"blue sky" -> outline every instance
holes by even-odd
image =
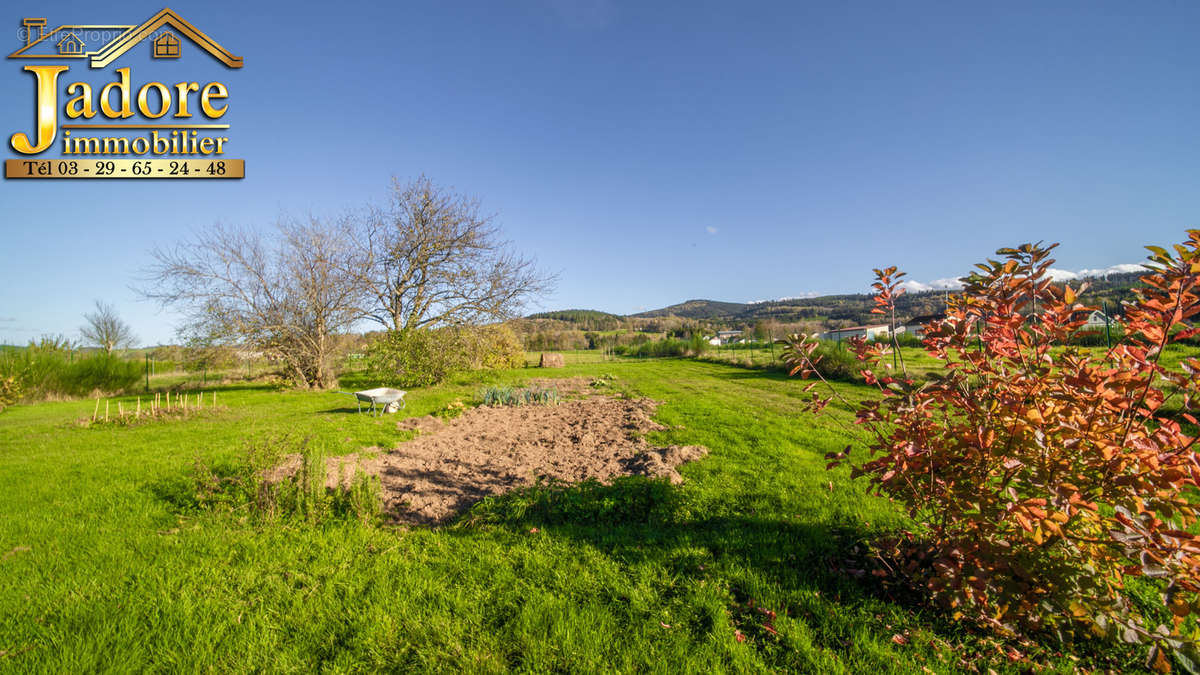
[[[146,344],[172,340],[174,320],[130,291],[154,244],[167,245],[215,222],[269,228],[280,214],[327,216],[384,198],[390,178],[425,175],[480,198],[518,248],[562,276],[558,289],[540,308],[594,308],[626,314],[698,297],[735,301],[866,290],[873,267],[897,263],[919,282],[956,277],[999,247],[1034,240],[1061,241],[1058,268],[1099,269],[1142,260],[1142,245],[1171,243],[1200,222],[1200,4],[1180,2],[828,3],[670,3],[569,0],[371,3],[226,2],[210,0],[169,5],[246,62],[233,72],[185,43],[183,59],[165,64],[136,49],[115,65],[132,67],[134,82],[220,79],[229,86],[230,157],[247,159],[247,178],[240,181],[0,181],[0,342],[23,343],[42,333],[74,334],[95,298],[114,303]],[[44,15],[50,23],[140,23],[163,7],[146,3],[17,2],[5,4],[6,54],[20,46],[20,18]],[[0,114],[5,140],[15,131],[32,132],[33,80],[14,59],[0,66]],[[109,82],[112,70],[87,73],[75,65],[69,81]]]

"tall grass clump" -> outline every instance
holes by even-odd
[[[833,341],[819,340],[813,352],[813,360],[817,365],[823,377],[829,380],[848,382],[854,381],[861,382],[862,376],[861,372],[863,367],[853,351],[843,345]]]
[[[633,345],[624,345],[616,347],[615,352],[619,355],[641,358],[652,358],[685,356],[691,353],[691,342],[679,339],[667,339],[658,341],[649,342]]]
[[[356,469],[349,479],[339,474],[335,487],[327,487],[328,455],[324,448],[305,439],[298,442],[287,436],[248,444],[238,460],[210,466],[199,459],[195,465],[193,505],[204,510],[245,511],[265,520],[294,520],[317,526],[334,521],[357,520],[365,525],[377,523],[382,513],[382,500],[379,479]],[[279,467],[290,458],[298,460],[298,465],[293,473],[279,471]]]
[[[97,391],[116,394],[130,389],[138,383],[144,371],[140,363],[123,360],[108,354],[83,355],[69,350],[49,349],[31,345],[25,348],[10,348],[0,351],[0,381],[12,381],[6,388],[15,393],[13,398],[22,402],[55,397],[76,397],[87,396]]]
[[[902,347],[923,348],[924,344],[923,340],[914,333],[908,332],[898,332],[893,335],[879,335],[872,340],[877,343],[890,344],[894,344],[894,346]]]

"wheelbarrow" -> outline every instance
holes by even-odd
[[[393,403],[398,403],[401,410],[405,405],[404,397],[407,391],[383,387],[370,389],[354,392],[339,391],[338,393],[346,394],[355,396],[358,407],[358,412],[362,413],[362,403],[366,402],[371,404],[367,412],[380,416],[387,406]]]

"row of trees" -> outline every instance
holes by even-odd
[[[548,291],[555,278],[538,270],[533,260],[513,252],[490,216],[481,214],[479,201],[440,187],[424,176],[405,184],[394,180],[388,204],[347,214],[331,222],[315,218],[281,221],[272,235],[246,228],[215,226],[174,247],[156,249],[141,290],[143,296],[182,312],[186,318],[184,334],[190,340],[216,344],[237,342],[275,355],[284,363],[297,386],[326,387],[335,383],[332,355],[336,336],[364,320],[378,323],[400,340],[411,339],[422,331],[500,321],[515,317],[530,298]]]

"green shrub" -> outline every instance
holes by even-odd
[[[852,351],[836,342],[823,340],[818,342],[817,346],[813,352],[812,359],[818,371],[825,379],[839,381],[862,381],[861,371],[863,366]]]
[[[140,363],[122,360],[109,355],[98,355],[90,358],[80,359],[68,365],[61,381],[63,392],[73,396],[86,395],[96,390],[105,391],[124,391],[136,385],[143,377],[144,367]]]
[[[453,373],[470,370],[519,367],[523,362],[524,354],[520,342],[512,331],[504,326],[487,326],[483,327],[450,327],[432,330],[390,331],[368,347],[365,359],[369,375],[380,383],[408,387],[429,386],[443,381]]]
[[[141,379],[145,369],[141,363],[123,360],[111,355],[101,353],[90,356],[82,356],[75,352],[31,346],[23,349],[6,349],[0,352],[0,380],[12,379],[16,385],[8,385],[11,395],[22,400],[36,400],[54,396],[76,397],[89,395],[96,391],[108,393],[119,393],[135,386]]]
[[[699,333],[694,333],[688,341],[689,352],[693,355],[700,355],[711,350],[715,347]]]
[[[459,366],[464,370],[495,369],[504,369],[521,367],[524,363],[524,349],[518,336],[507,325],[490,325],[479,327],[462,327],[454,329],[448,329],[452,334],[461,359]]]

